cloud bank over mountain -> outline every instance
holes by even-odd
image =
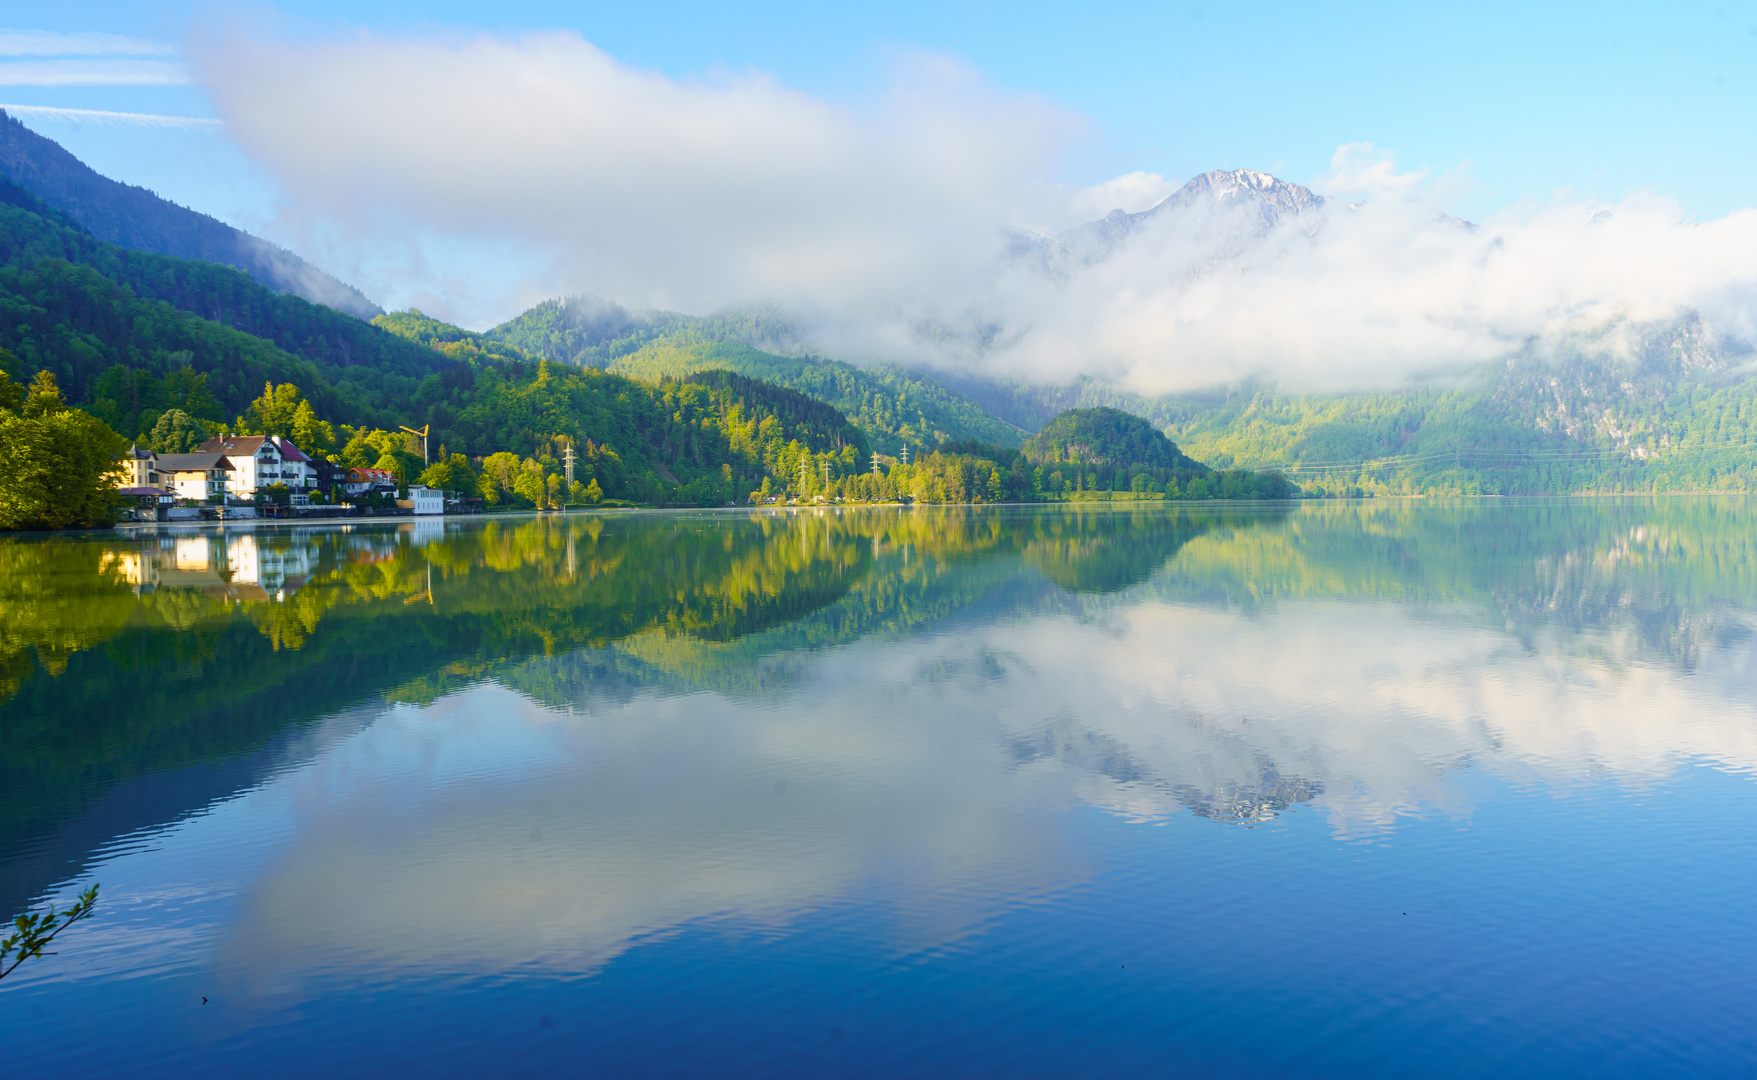
[[[209,40],[194,56],[229,130],[285,186],[288,216],[325,235],[353,276],[378,253],[396,252],[402,268],[373,283],[381,293],[447,297],[454,317],[483,325],[543,296],[586,291],[630,304],[699,312],[758,299],[783,302],[813,325],[823,348],[851,358],[951,365],[1048,381],[1095,373],[1155,392],[1262,374],[1305,388],[1387,384],[1424,369],[1482,361],[1592,331],[1699,312],[1711,333],[1729,341],[1757,338],[1757,210],[1696,224],[1665,199],[1642,194],[1614,206],[1588,205],[1559,194],[1469,226],[1424,204],[1463,178],[1397,170],[1394,157],[1363,143],[1343,146],[1318,188],[1342,197],[1303,203],[1313,193],[1284,183],[1271,192],[1300,205],[1264,214],[1264,188],[1194,200],[1175,193],[1166,209],[1142,216],[1176,185],[1146,172],[1079,189],[1053,179],[1086,124],[1051,102],[995,87],[949,59],[915,54],[896,64],[888,87],[860,109],[831,104],[752,72],[682,80],[621,64],[576,34],[557,32],[518,37],[378,38],[271,44],[240,34]],[[1114,207],[1143,218],[1119,234],[1076,251],[1065,231]]]

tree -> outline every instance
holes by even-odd
[[[18,373],[18,356],[12,355],[12,349],[0,349],[0,409],[11,409],[12,413],[18,413],[18,409],[25,404],[25,388],[12,381],[12,376]]]
[[[208,436],[205,425],[180,409],[171,409],[160,416],[148,437],[147,447],[161,454],[181,454],[194,452]]]
[[[541,472],[522,468],[514,478],[513,490],[516,495],[536,506],[542,506],[546,495],[546,489]],[[528,462],[530,466],[536,462]]]
[[[597,478],[592,478],[585,487],[584,494],[586,500],[594,505],[601,501],[603,494],[602,490],[598,483]]]
[[[565,482],[559,474],[550,474],[547,478],[547,502],[550,507],[559,507],[564,503]]]
[[[46,912],[36,914],[22,913],[13,920],[14,933],[0,941],[0,978],[4,978],[26,960],[43,956],[46,946],[71,925],[90,917],[95,907],[99,886],[95,884],[80,894],[74,905],[59,913],[52,904]],[[6,961],[11,958],[10,966]]]
[[[45,370],[38,374],[18,413],[0,409],[0,529],[52,529],[112,524],[117,510],[118,463],[129,443],[101,421],[80,410],[64,406],[52,375]]]
[[[309,454],[328,456],[333,448],[335,437],[333,425],[318,418],[309,401],[300,401],[294,411],[291,423],[291,436],[296,445]]]
[[[483,462],[481,474],[483,481],[494,486],[497,494],[512,491],[517,474],[520,468],[520,461],[517,455],[503,451],[489,455]]]
[[[43,369],[38,372],[31,384],[19,414],[26,419],[37,419],[63,411],[67,408],[55,378],[49,370]]]
[[[459,486],[454,482],[451,463],[447,461],[440,461],[432,464],[419,476],[418,483],[425,486],[441,490],[449,490]]]
[[[300,405],[304,402],[297,386],[289,383],[276,386],[266,382],[263,394],[252,402],[246,415],[238,419],[238,428],[247,434],[293,436]]]

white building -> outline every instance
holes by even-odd
[[[180,498],[203,502],[228,495],[236,469],[230,459],[222,453],[202,452],[192,454],[170,455],[154,455],[151,472],[159,477],[157,486],[174,494]]]
[[[408,489],[409,498],[398,500],[398,506],[405,509],[411,509],[415,515],[442,515],[444,511],[443,491],[437,489],[413,484]]]
[[[199,449],[205,453],[222,453],[232,460],[235,468],[230,487],[232,495],[252,500],[260,490],[280,483],[298,493],[308,492],[316,487],[316,471],[310,459],[289,440],[278,436],[247,436],[223,435],[206,441]]]

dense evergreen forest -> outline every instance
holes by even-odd
[[[779,312],[764,308],[734,309],[699,318],[668,312],[631,313],[616,305],[587,296],[545,301],[486,335],[532,355],[577,365],[602,367],[649,381],[713,368],[728,370],[794,389],[835,406],[863,428],[881,452],[894,453],[908,445],[914,452],[950,440],[975,440],[1002,446],[1016,446],[1029,433],[993,416],[934,378],[892,364],[858,366],[806,353],[797,327]]]
[[[95,172],[60,145],[36,133],[0,109],[0,178],[22,185],[100,239],[132,251],[162,254],[235,267],[277,292],[289,293],[367,319],[382,310],[363,294],[288,251],[209,216],[171,202],[143,188],[119,183]]]
[[[1669,324],[1640,326],[1614,324],[1554,346],[1531,345],[1486,366],[1440,373],[1392,388],[1354,393],[1298,393],[1258,380],[1193,392],[1148,397],[1093,377],[1054,386],[1002,380],[952,379],[951,384],[995,414],[1034,429],[1068,408],[1115,407],[1150,420],[1192,455],[1216,467],[1280,468],[1310,495],[1481,495],[1757,490],[1757,382],[1738,343],[1712,340],[1693,316]]]
[[[91,385],[113,365],[161,377],[183,367],[208,376],[208,387],[227,416],[241,412],[267,381],[297,383],[330,415],[345,423],[384,422],[407,411],[409,396],[424,376],[454,366],[444,355],[333,310],[265,288],[240,271],[213,263],[132,251],[100,241],[23,189],[0,179],[0,342],[18,355],[29,370],[51,369],[72,401],[95,401]],[[151,402],[121,402],[103,418],[131,436]]]

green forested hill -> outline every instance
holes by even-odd
[[[616,305],[584,296],[544,302],[486,334],[532,355],[572,364],[600,367],[643,379],[680,376],[717,367],[794,389],[832,404],[861,426],[878,449],[891,454],[906,445],[922,450],[948,440],[974,440],[998,446],[1018,446],[1028,432],[995,417],[959,393],[931,377],[894,365],[858,366],[804,353],[797,327],[780,312],[764,308],[725,311],[701,318],[666,312],[631,313]]]
[[[36,133],[0,109],[0,178],[29,190],[96,237],[128,251],[159,254],[234,267],[277,292],[290,293],[366,319],[381,312],[365,295],[287,250],[196,211],[170,202],[143,188],[120,183],[95,172],[60,145]]]
[[[1145,419],[1110,407],[1070,410],[1053,419],[1023,445],[1025,456],[1034,463],[1065,462],[1084,464],[1142,465],[1154,468],[1177,469],[1205,468],[1181,452],[1164,434]]]
[[[846,363],[814,357],[787,357],[731,342],[675,344],[666,338],[611,362],[610,370],[642,378],[672,377],[699,370],[721,368],[794,389],[838,407],[865,430],[878,448],[893,453],[904,445],[929,448],[943,441],[969,439],[1000,446],[1018,446],[1025,433],[986,413],[942,385],[901,368],[886,366],[862,368]]]
[[[323,376],[318,366],[251,335],[190,315],[161,301],[144,300],[90,268],[47,257],[26,265],[0,263],[0,344],[18,357],[21,381],[44,369],[53,373],[71,401],[86,403],[114,428],[132,435],[142,426],[141,412],[154,407],[150,389],[141,379],[124,377],[129,372],[159,380],[186,368],[207,377],[207,389],[217,400],[217,410],[206,418],[218,420],[241,411],[268,380],[309,386],[313,403],[328,415],[354,423],[369,419],[372,411],[354,394],[344,393]],[[136,398],[118,400],[102,377],[116,370],[111,382]]]
[[[162,301],[178,309],[258,337],[313,362],[337,368],[356,367],[355,382],[373,371],[418,378],[446,365],[430,351],[344,313],[266,288],[232,267],[204,261],[133,251],[97,239],[66,216],[49,208],[28,191],[0,179],[0,265],[28,266],[46,258],[87,266],[143,299]]]
[[[399,344],[405,341],[427,347],[455,360],[524,360],[528,358],[523,350],[430,317],[415,309],[404,311],[380,315],[371,320],[372,325],[399,339]]]
[[[1415,381],[1398,388],[1360,393],[1294,393],[1257,381],[1195,393],[1147,397],[1095,379],[1082,379],[1060,386],[958,382],[967,394],[1021,424],[1040,425],[1061,409],[1111,406],[1149,419],[1192,456],[1216,467],[1282,468],[1311,493],[1446,494],[1520,494],[1727,490],[1757,490],[1757,383],[1743,355],[1711,340],[1693,318],[1662,326],[1613,327],[1560,348],[1530,349],[1476,369]],[[1606,340],[1614,334],[1630,343],[1624,358],[1610,358]]]

